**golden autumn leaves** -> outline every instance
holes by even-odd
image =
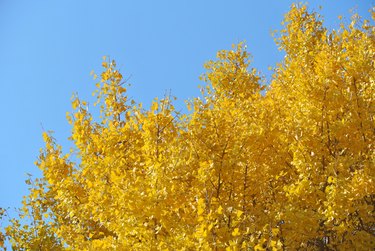
[[[285,60],[275,68],[271,83],[266,87],[257,71],[249,68],[249,55],[242,44],[233,46],[232,50],[218,52],[217,60],[206,63],[207,73],[201,78],[208,83],[202,91],[202,97],[186,102],[191,112],[184,115],[176,112],[170,97],[154,101],[149,110],[127,98],[122,76],[113,61],[103,60],[103,72],[98,77],[96,96],[101,112],[100,120],[92,117],[85,102],[74,96],[72,102],[74,112],[67,115],[72,131],[71,139],[76,147],[64,156],[61,148],[49,134],[42,135],[47,146],[41,152],[37,164],[43,172],[43,177],[34,181],[24,202],[20,217],[28,220],[14,219],[4,234],[11,242],[15,250],[257,250],[370,250],[374,245],[374,213],[375,185],[374,155],[375,77],[374,62],[375,54],[374,27],[364,21],[361,27],[357,18],[346,28],[343,24],[338,31],[327,31],[317,14],[307,12],[306,8],[293,6],[285,18],[284,29],[279,33],[278,44],[286,53]]]

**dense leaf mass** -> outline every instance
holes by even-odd
[[[292,6],[276,39],[279,47],[286,53],[285,59],[275,67],[271,82],[267,85],[256,69],[250,69],[249,55],[243,44],[234,45],[232,49],[218,52],[216,61],[210,61],[205,65],[207,72],[201,77],[207,84],[202,90],[202,96],[186,102],[189,112],[182,114],[175,111],[171,97],[155,99],[149,110],[127,97],[123,78],[114,61],[104,60],[102,73],[97,76],[97,104],[101,111],[100,118],[94,118],[85,102],[75,96],[72,101],[74,112],[66,116],[72,127],[71,139],[76,147],[65,155],[50,133],[44,133],[45,147],[36,163],[43,173],[42,178],[30,181],[30,193],[25,198],[19,219],[13,219],[0,236],[0,243],[9,238],[14,250],[369,250],[375,247],[375,222],[374,218],[375,178],[374,152],[375,132],[374,122],[375,110],[375,27],[368,21],[363,21],[354,15],[350,23],[332,31],[326,30],[319,14],[308,12],[305,6]]]

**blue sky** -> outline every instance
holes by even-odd
[[[82,99],[92,100],[91,94],[94,89],[94,82],[89,74],[91,70],[99,72],[102,56],[106,55],[116,60],[124,76],[131,76],[129,95],[137,101],[147,104],[156,96],[162,97],[166,90],[170,90],[178,99],[176,105],[178,109],[183,107],[183,100],[199,95],[198,85],[202,85],[198,78],[204,71],[203,66],[204,62],[215,57],[216,51],[230,48],[231,44],[246,40],[249,52],[253,55],[253,66],[267,75],[267,66],[272,66],[283,58],[283,53],[279,52],[270,34],[272,30],[281,28],[280,24],[292,1],[269,0],[257,1],[241,0],[221,1],[198,0],[183,1],[129,1],[45,0],[0,0],[0,82],[1,92],[0,105],[2,109],[0,129],[0,207],[18,207],[23,195],[27,194],[27,187],[24,182],[27,173],[40,175],[34,163],[43,144],[41,134],[43,130],[53,130],[58,141],[67,150],[70,127],[65,118],[65,112],[71,111],[70,98],[75,91]],[[369,18],[368,10],[374,5],[374,1],[368,0],[348,1],[331,0],[310,2],[309,8],[317,11],[320,4],[328,27],[337,27],[339,22],[336,16],[343,15],[349,20],[350,14],[349,10],[354,8],[362,16]]]

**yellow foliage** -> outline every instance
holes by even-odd
[[[202,90],[202,97],[187,101],[189,113],[184,115],[175,111],[171,97],[153,101],[149,111],[127,97],[122,77],[114,61],[103,59],[103,72],[98,77],[96,96],[101,112],[100,120],[89,114],[86,103],[74,95],[72,102],[73,112],[66,115],[72,127],[71,139],[76,147],[65,155],[50,133],[42,133],[46,146],[41,152],[37,164],[44,176],[33,181],[29,180],[30,192],[23,202],[20,217],[25,220],[13,219],[0,238],[0,248],[7,237],[16,250],[370,250],[375,246],[374,227],[375,172],[374,157],[375,130],[374,126],[375,106],[375,58],[374,27],[365,21],[361,28],[357,18],[347,27],[343,24],[338,31],[327,31],[319,14],[308,12],[306,6],[292,6],[284,21],[284,26],[277,39],[278,46],[287,53],[284,61],[276,66],[272,79],[267,86],[256,69],[250,69],[249,55],[242,43],[217,53],[217,61],[209,61],[205,66],[208,72],[201,77],[208,83]]]

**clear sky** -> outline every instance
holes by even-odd
[[[178,98],[176,108],[183,108],[183,100],[199,95],[198,85],[204,84],[197,79],[204,71],[202,67],[205,61],[214,58],[217,51],[230,48],[231,44],[246,40],[249,52],[253,55],[253,65],[268,76],[267,66],[272,66],[283,58],[283,53],[279,52],[270,34],[272,30],[279,29],[283,16],[288,10],[292,1],[280,0],[261,0],[257,1],[243,0],[214,1],[208,0],[150,1],[113,0],[107,1],[89,0],[0,0],[0,81],[1,93],[0,104],[1,110],[0,141],[0,207],[19,207],[23,195],[27,194],[27,187],[24,182],[27,173],[40,175],[34,163],[43,144],[41,134],[43,130],[53,130],[58,141],[67,150],[70,127],[65,118],[65,112],[71,111],[70,97],[76,91],[82,99],[92,100],[91,94],[94,89],[94,82],[89,74],[91,70],[100,72],[102,56],[107,55],[116,60],[124,76],[131,76],[129,95],[137,101],[147,104],[156,96],[162,97],[167,89]],[[361,16],[369,18],[368,10],[375,4],[372,0],[321,0],[310,1],[309,8],[318,11],[320,4],[328,27],[337,27],[339,14],[349,19],[353,7]]]

